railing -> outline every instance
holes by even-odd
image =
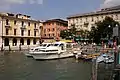
[[[20,29],[26,29],[26,25],[24,25],[20,27],[22,28]]]

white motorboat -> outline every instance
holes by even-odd
[[[53,59],[57,59],[69,57],[73,57],[74,55],[73,56],[72,45],[70,43],[60,42],[55,42],[53,46],[45,47],[47,48],[43,49],[35,50],[34,54],[32,54],[33,58],[35,59],[46,60]]]
[[[105,54],[100,55],[97,59],[98,64],[99,63],[104,61],[106,56],[108,55]]]
[[[51,43],[42,43],[42,44],[36,47],[30,49],[28,53],[25,53],[26,56],[31,57],[33,56],[30,54],[34,54],[34,51],[36,51],[40,49],[45,49],[45,48],[50,46],[54,44]]]

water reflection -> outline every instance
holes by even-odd
[[[0,53],[1,54],[0,57],[0,79],[3,80],[90,80],[91,76],[91,69],[92,63],[90,62],[78,61],[76,62],[74,58],[62,59],[58,60],[44,61],[37,61],[32,58],[27,58],[23,53],[25,52],[8,52],[4,53]]]

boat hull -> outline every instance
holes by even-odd
[[[38,54],[34,54],[32,55],[34,59],[39,60],[48,60],[59,59],[71,57],[75,57],[74,56],[71,52],[71,54],[67,53],[65,54],[61,54],[57,55],[59,54],[50,55],[46,55]]]

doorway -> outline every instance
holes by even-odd
[[[9,46],[9,39],[7,38],[5,38],[4,42],[4,46]]]

